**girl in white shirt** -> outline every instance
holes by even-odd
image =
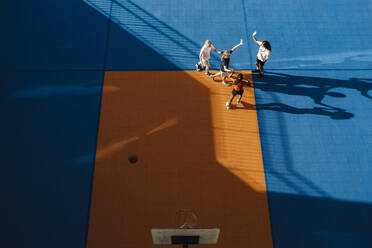
[[[210,40],[206,40],[204,46],[201,48],[199,56],[200,60],[199,61],[196,65],[196,70],[199,71],[201,71],[204,66],[206,71],[205,74],[209,76],[211,75],[209,71],[210,67],[209,58],[210,60],[210,51],[212,50],[216,52],[217,53],[221,53],[216,49],[214,48],[211,41]]]
[[[258,76],[257,74],[257,78],[261,78],[264,74],[264,65],[265,63],[269,58],[271,50],[271,46],[269,42],[265,40],[263,41],[262,42],[257,40],[255,36],[256,35],[256,31],[255,31],[252,36],[255,42],[260,46],[257,54],[256,65],[256,69],[252,71],[256,72],[260,72]]]

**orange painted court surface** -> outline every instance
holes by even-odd
[[[88,239],[88,248],[132,248],[153,247],[150,229],[156,228],[178,227],[175,220],[177,211],[181,209],[191,209],[198,217],[198,227],[219,227],[221,231],[217,247],[272,247],[272,242],[266,190],[253,88],[247,86],[240,105],[227,110],[225,104],[230,97],[232,88],[222,85],[220,81],[214,82],[202,72],[186,71],[108,71],[105,75],[94,178]],[[138,155],[138,163],[130,164],[127,158],[133,154]],[[250,71],[244,71],[244,77],[252,82]]]

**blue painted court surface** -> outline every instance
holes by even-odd
[[[201,47],[206,39],[210,39],[218,50],[230,49],[243,39],[245,44],[232,54],[230,67],[240,70],[253,69],[258,48],[250,36],[256,29],[258,40],[270,40],[272,47],[271,57],[265,65],[266,76],[254,82],[258,118],[274,246],[278,248],[317,247],[372,247],[371,223],[372,217],[372,0],[257,1],[231,0],[180,1],[162,0],[157,1],[141,0],[45,0],[25,1],[7,1],[1,10],[3,36],[0,40],[0,66],[2,107],[5,111],[2,133],[4,148],[2,152],[1,194],[5,196],[0,212],[1,224],[0,246],[8,248],[28,247],[85,248],[89,214],[89,209],[104,70],[193,70]],[[212,67],[217,68],[220,58],[214,54],[212,58]]]

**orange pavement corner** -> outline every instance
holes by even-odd
[[[258,126],[253,87],[245,88],[244,97],[239,105],[233,104],[233,109],[227,110],[225,103],[230,98],[232,87],[223,86],[220,80],[213,81],[203,73],[190,71],[107,71],[105,75],[100,121],[88,236],[88,248],[111,247],[135,248],[142,247],[153,247],[150,229],[156,228],[178,227],[176,212],[181,209],[191,209],[198,217],[198,227],[219,227],[221,231],[217,247],[272,247],[269,213]],[[132,154],[138,157],[137,163],[130,163],[128,159]],[[251,71],[243,71],[244,78],[252,80]]]

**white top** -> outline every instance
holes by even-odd
[[[261,41],[257,41],[256,43],[260,46],[259,49],[258,53],[257,54],[257,58],[263,62],[266,62],[264,61],[268,60],[270,53],[270,51],[263,46]]]
[[[204,59],[207,59],[207,61],[210,57],[210,52],[212,48],[214,48],[212,44],[210,47],[208,47],[205,45],[201,48],[200,53],[200,55],[199,56]]]

